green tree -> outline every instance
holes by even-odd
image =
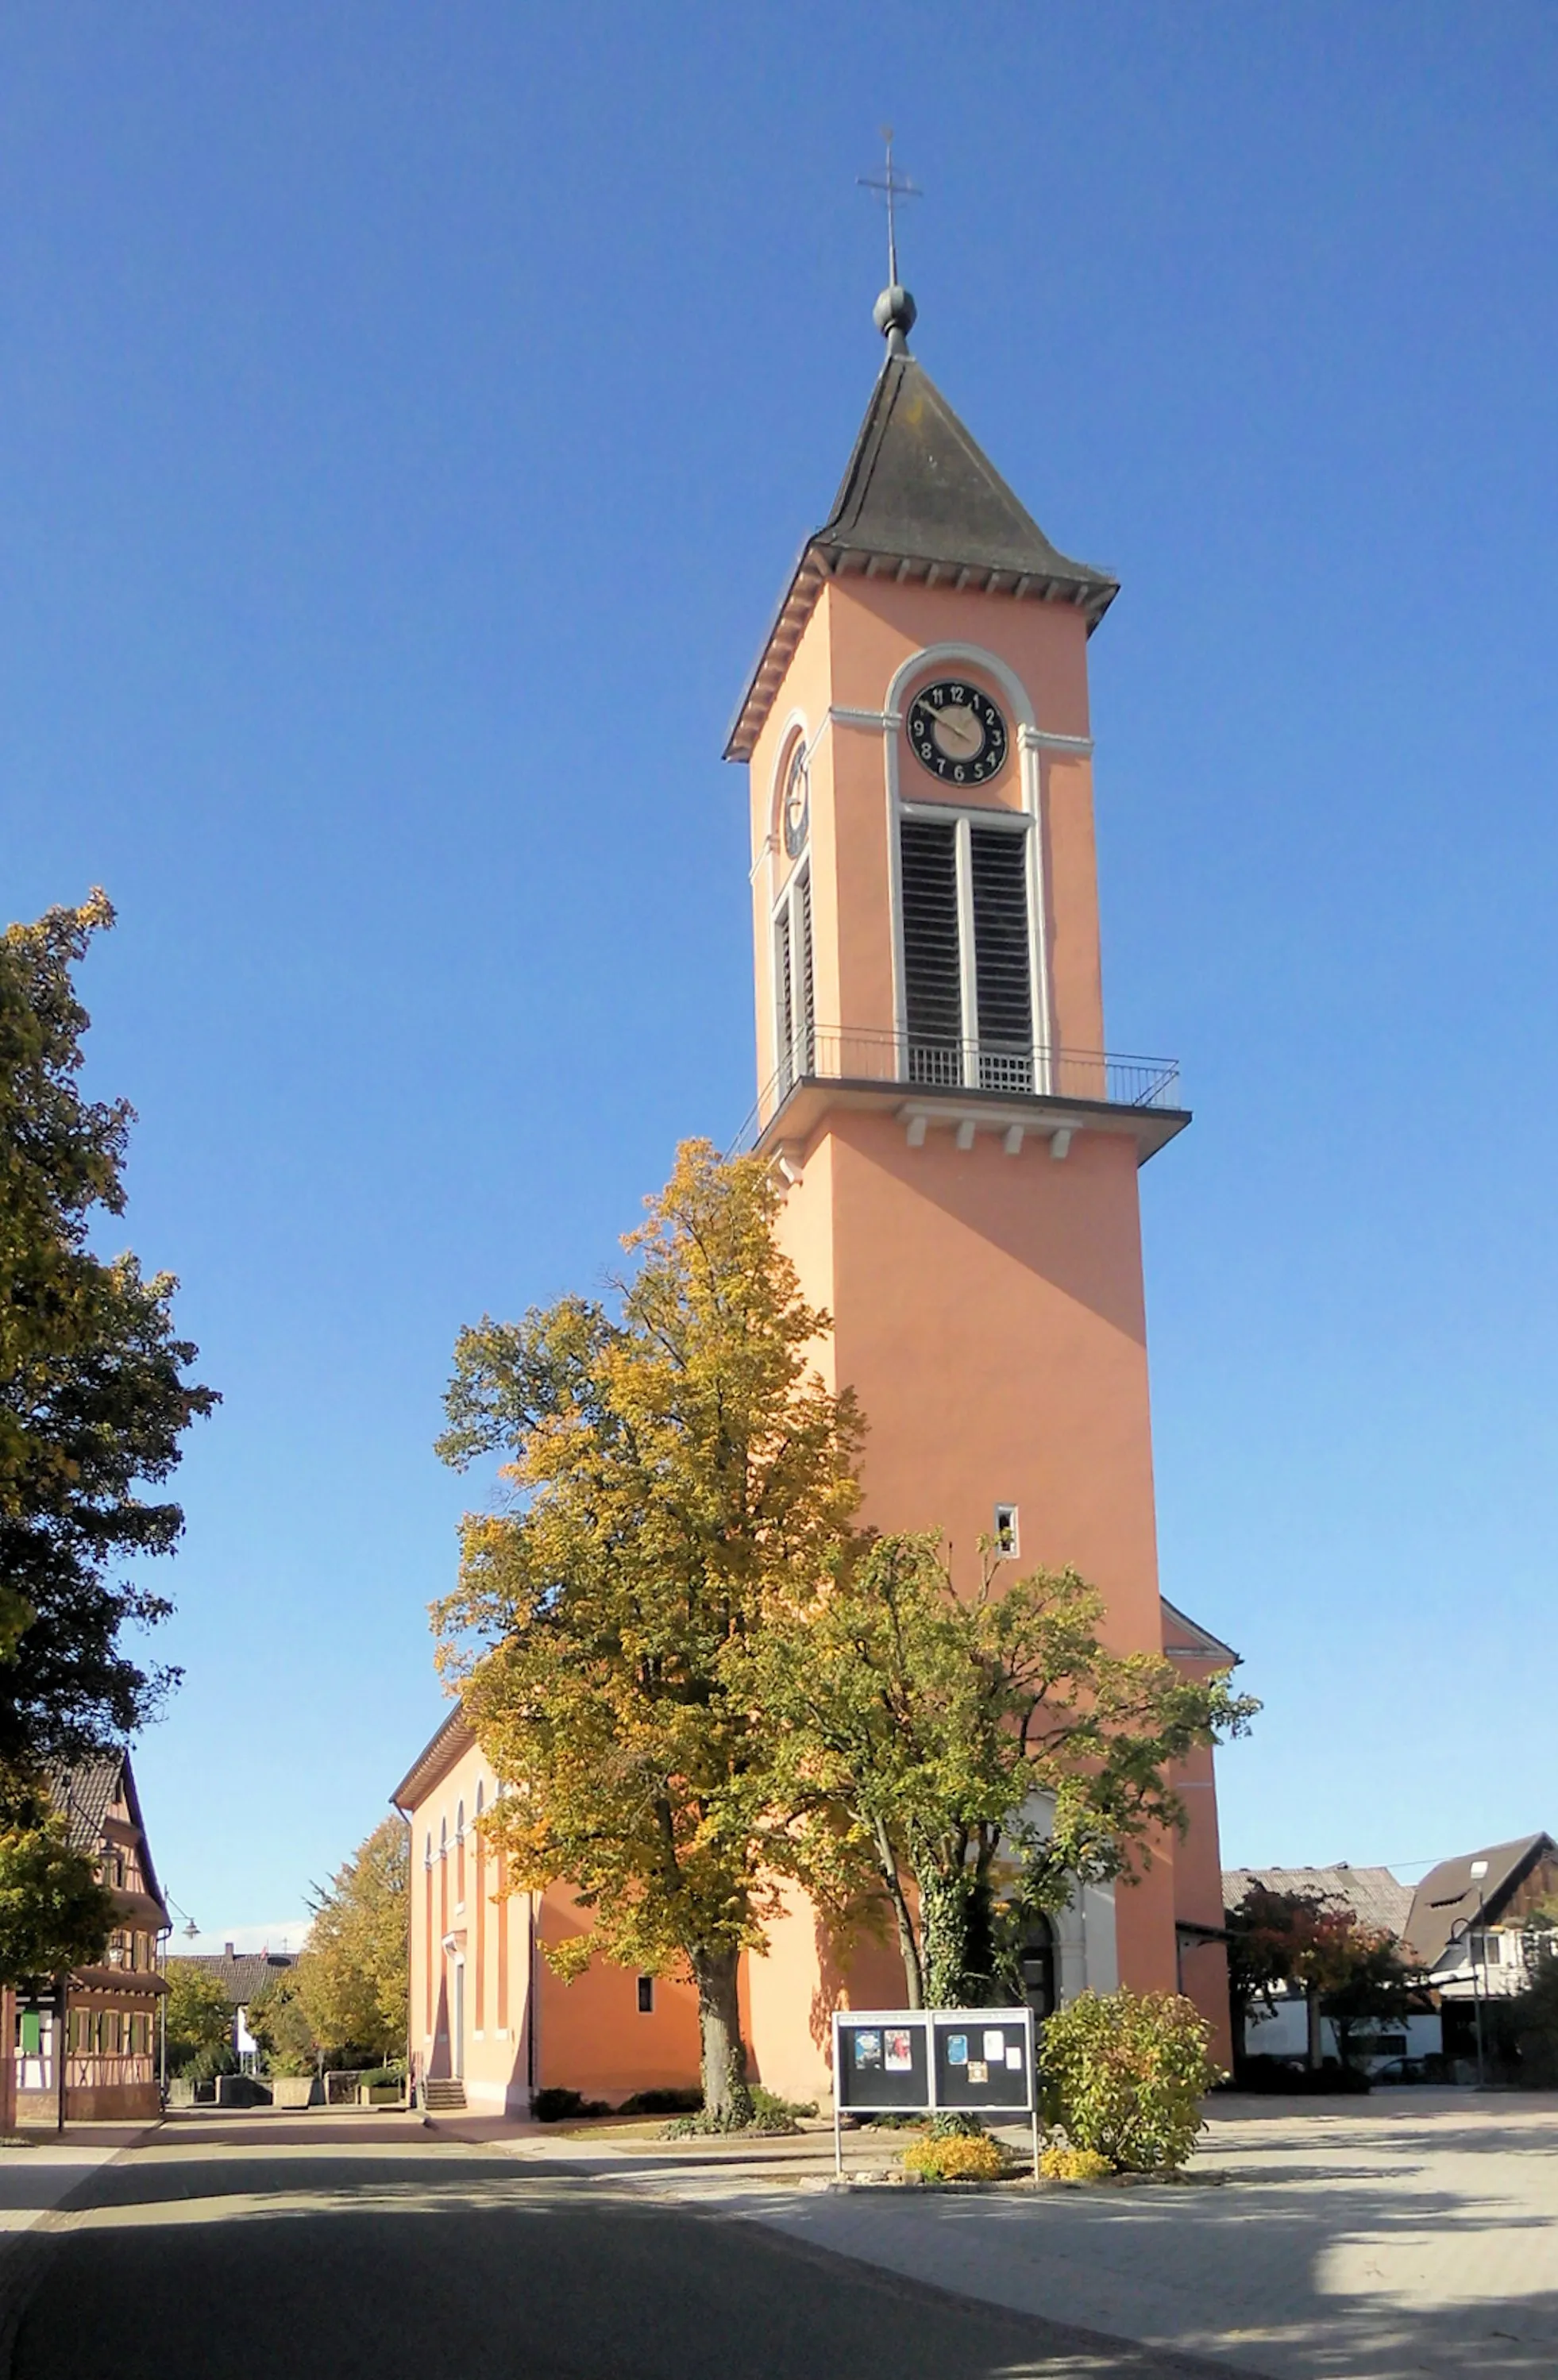
[[[336,2045],[321,2042],[310,2015],[298,1974],[300,1960],[290,1968],[280,1971],[250,2005],[246,2018],[250,2033],[264,2058],[267,2070],[286,2077],[313,2073]]]
[[[807,1305],[773,1234],[776,1198],[760,1160],[723,1162],[706,1143],[685,1144],[670,1182],[626,1245],[638,1260],[615,1312],[575,1297],[510,1326],[485,1322],[460,1334],[441,1452],[457,1465],[494,1450],[506,1455],[514,1509],[466,1518],[458,1587],[435,1611],[444,1672],[457,1681],[465,1714],[505,1789],[483,1824],[520,1888],[568,1882],[593,1915],[593,1930],[547,1952],[563,1973],[578,1972],[593,1951],[652,1971],[685,1961],[699,1992],[705,2113],[712,2122],[740,2122],[750,2113],[737,2000],[740,1951],[758,1943],[774,1868],[804,1869],[803,1847],[773,1812],[771,1729],[753,1699],[747,1650],[778,1610],[838,1561],[857,1504],[858,1422],[851,1399],[829,1394],[808,1363],[828,1318]]]
[[[197,1351],[173,1330],[171,1275],[144,1278],[132,1254],[103,1258],[87,1244],[94,1220],[124,1210],[122,1170],[132,1111],[126,1101],[87,1102],[78,1085],[87,1018],[72,978],[94,933],[113,925],[111,905],[97,892],[79,909],[61,908],[0,934],[0,1774],[25,1794],[45,1763],[127,1736],[146,1718],[176,1673],[140,1666],[121,1642],[121,1630],[164,1618],[166,1599],[108,1574],[116,1559],[170,1551],[183,1526],[178,1504],[140,1492],[172,1474],[185,1427],[217,1402],[213,1391],[185,1379]]]
[[[22,1823],[0,1831],[0,1985],[49,1980],[103,1960],[116,1919],[114,1898],[100,1881],[95,1861],[70,1846],[66,1822],[56,1815],[27,1810]]]
[[[409,1838],[405,1822],[393,1816],[383,1821],[312,1902],[314,1914],[307,1946],[294,1970],[298,1993],[316,2039],[335,2047],[367,2051],[376,2058],[399,2055],[406,2047],[408,2013]]]
[[[234,2007],[217,1978],[199,1960],[170,1958],[166,1964],[167,1992],[164,2013],[169,2072],[182,2073],[194,2067],[207,2076],[217,2070],[231,2049],[234,2032]]]
[[[784,1730],[785,1796],[807,1830],[834,1846],[841,1883],[847,1843],[870,1859],[894,1915],[911,2006],[969,2006],[1012,1998],[1022,1936],[1036,1913],[1062,1908],[1078,1882],[1128,1876],[1156,1829],[1184,1828],[1185,1815],[1168,1773],[1193,1748],[1244,1730],[1259,1705],[1231,1693],[1225,1680],[1192,1682],[1157,1654],[1113,1655],[1100,1642],[1102,1599],[1073,1572],[1034,1573],[1007,1585],[992,1566],[971,1599],[957,1597],[933,1536],[884,1536],[751,1650],[752,1686],[760,1705]]]

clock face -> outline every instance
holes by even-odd
[[[919,691],[909,710],[907,727],[911,747],[920,763],[943,782],[957,784],[984,783],[999,771],[1007,755],[1007,726],[996,704],[978,687],[965,681],[937,681]]]
[[[809,826],[809,775],[805,746],[797,744],[789,767],[784,799],[784,832],[786,854],[793,859],[798,856],[805,845]]]

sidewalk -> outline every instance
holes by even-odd
[[[44,2250],[43,2237],[30,2238],[78,2186],[103,2166],[155,2131],[155,2123],[136,2122],[68,2126],[63,2134],[41,2131],[31,2134],[26,2146],[0,2145],[0,2374],[8,2370],[13,2324]]]
[[[469,2119],[440,2121],[438,2131],[581,2169],[671,2200],[770,2225],[800,2241],[1053,2322],[1217,2360],[1280,2380],[1422,2380],[1422,2374],[1495,2374],[1495,2380],[1552,2380],[1558,2368],[1558,2095],[1415,2089],[1382,2092],[1364,2101],[1216,2099],[1196,2163],[1229,2177],[1223,2189],[1150,2186],[982,2197],[884,2191],[831,2192],[832,2133],[736,2146],[658,2143],[651,2133],[587,2137]],[[894,2161],[902,2140],[857,2132],[846,2142],[848,2167]]]

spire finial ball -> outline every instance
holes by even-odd
[[[907,335],[917,319],[917,308],[913,297],[906,287],[895,282],[881,293],[873,307],[873,322],[887,340],[890,354],[900,355],[907,353]]]

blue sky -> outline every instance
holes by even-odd
[[[684,1133],[732,1131],[752,1095],[743,785],[719,757],[727,717],[796,545],[824,512],[877,370],[882,220],[859,190],[886,116],[927,195],[904,233],[919,356],[1059,545],[1115,567],[1125,590],[1092,647],[1110,1046],[1179,1056],[1198,1122],[1143,1177],[1164,1589],[1239,1646],[1266,1715],[1222,1768],[1229,1859],[1415,1863],[1558,1821],[1551,1749],[1555,1622],[1553,885],[1558,21],[1544,6],[825,6],[554,9],[451,0],[234,9],[20,0],[0,28],[0,876],[7,916],[107,886],[121,924],[89,963],[92,1085],[135,1100],[129,1238],[183,1279],[178,1311],[225,1403],[189,1443],[168,1656],[188,1682],[137,1762],[168,1886],[209,1933],[278,1925],[357,1842],[439,1716],[424,1607],[449,1581],[464,1488],[430,1452],[456,1326],[596,1281]]]

